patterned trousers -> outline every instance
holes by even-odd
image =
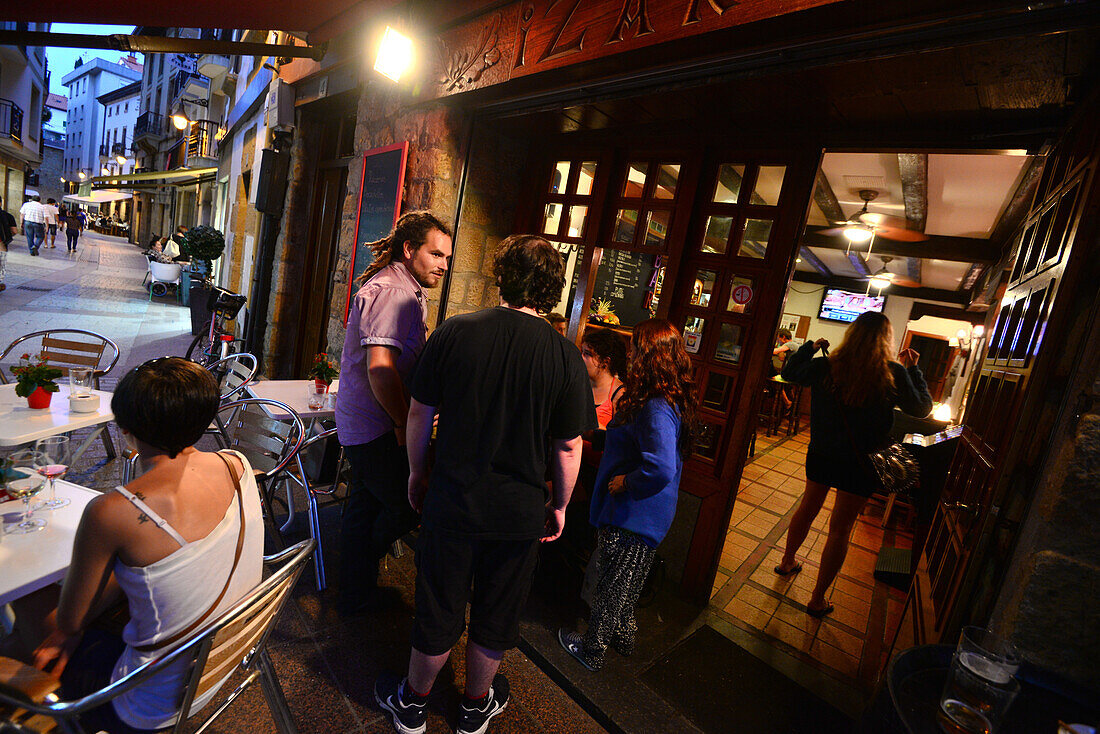
[[[6,262],[8,253],[6,249],[0,251],[0,284],[5,283],[6,266]]]
[[[633,652],[637,627],[634,610],[654,560],[655,550],[647,545],[641,537],[625,529],[607,526],[599,530],[597,558],[598,575],[587,632],[583,636],[582,654],[586,661],[594,667],[602,666],[606,649],[610,644],[619,654],[628,655]]]

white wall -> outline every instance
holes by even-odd
[[[811,325],[805,339],[811,341],[820,338],[827,338],[833,346],[839,345],[849,324],[835,321],[817,319],[825,287],[793,280],[787,294],[783,313],[811,317]],[[884,311],[894,328],[895,350],[899,350],[914,301],[912,298],[887,294]]]

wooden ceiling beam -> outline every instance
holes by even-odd
[[[861,253],[855,251],[851,251],[847,255],[848,258],[856,272],[861,276],[870,276],[871,273],[869,265],[867,261]]]
[[[907,224],[908,229],[923,233],[926,227],[928,204],[928,157],[926,153],[898,153],[898,160]],[[907,271],[910,279],[920,283],[921,269],[920,259],[910,256],[907,260]]]
[[[931,235],[928,240],[917,242],[899,242],[880,237],[875,238],[872,253],[878,255],[888,255],[896,257],[913,257],[927,259],[937,259],[960,262],[992,264],[1000,258],[1000,249],[996,243],[984,239],[939,236]],[[858,250],[866,253],[866,245],[854,245],[850,247],[848,241],[841,235],[829,235],[821,233],[826,227],[807,226],[800,241],[800,245],[838,250]]]
[[[800,257],[813,267],[818,273],[825,277],[833,277],[833,274],[827,266],[807,247],[800,247]]]
[[[892,285],[881,292],[886,296],[894,295],[928,300],[952,304],[966,305],[969,301],[969,294],[962,291],[953,291],[923,287],[913,288]],[[816,273],[810,273],[802,271],[796,271],[793,279],[803,282],[837,288],[859,293],[867,291],[867,281],[836,276],[826,277]]]
[[[814,192],[815,201],[827,220],[842,222],[847,219],[832,188],[830,183],[820,167],[817,171]]]
[[[946,319],[969,322],[974,325],[984,324],[987,315],[983,312],[967,311],[962,309],[938,304],[927,303],[918,301],[913,304],[910,314],[910,320],[916,320],[926,315]]]

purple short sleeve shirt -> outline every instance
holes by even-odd
[[[339,397],[336,407],[336,419],[339,441],[344,445],[366,444],[394,429],[394,423],[375,397],[370,386],[368,374],[368,348],[374,346],[387,346],[397,351],[397,369],[407,387],[418,358],[426,342],[425,301],[422,289],[403,263],[388,265],[365,283],[354,296],[350,307],[341,362]]]

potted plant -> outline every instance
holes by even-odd
[[[211,261],[221,256],[225,247],[225,239],[223,233],[210,226],[200,225],[187,230],[179,241],[181,253],[190,257],[192,262],[192,270],[202,276],[202,278],[188,276],[189,283],[187,301],[191,314],[193,335],[204,333],[209,325],[211,314],[207,306],[208,286],[206,282],[212,270]]]
[[[326,353],[320,353],[315,356],[315,360],[313,365],[309,371],[308,376],[314,378],[316,386],[320,389],[323,385],[326,392],[331,384],[338,375],[339,371],[335,364]]]
[[[60,389],[55,381],[62,376],[62,369],[49,365],[44,355],[40,354],[33,358],[25,353],[21,357],[18,365],[12,368],[12,372],[17,378],[15,391],[18,396],[27,398],[29,407],[33,409],[49,409],[52,395]]]

